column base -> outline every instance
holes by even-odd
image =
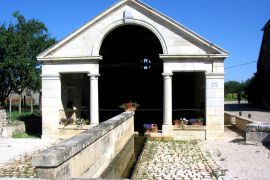
[[[173,137],[173,129],[172,125],[162,125],[162,136],[163,136],[166,137],[164,136],[169,137]]]
[[[46,135],[42,134],[41,137],[41,139],[46,139],[47,140],[48,139],[55,140],[59,139],[59,136],[53,135]]]
[[[98,125],[100,124],[97,122],[91,123],[90,121],[90,128],[91,128]]]

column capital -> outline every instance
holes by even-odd
[[[171,78],[173,74],[174,73],[162,73],[163,77],[166,78]]]
[[[97,78],[101,75],[99,74],[89,74],[87,75],[91,78],[89,79],[99,79]]]

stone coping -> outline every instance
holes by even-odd
[[[225,111],[224,110],[224,114],[228,115],[232,117],[234,117],[238,119],[239,119],[252,123],[262,123],[260,122],[259,122],[253,119],[243,116],[236,115],[232,113]]]
[[[87,130],[92,127],[97,126],[95,125],[79,125],[72,124],[68,125],[60,125],[59,124],[58,129],[65,130]]]
[[[248,121],[254,123],[260,123],[258,122],[253,119],[243,116],[236,115],[233,113],[227,112],[229,111],[224,111],[224,114],[229,115],[233,117],[234,117]]]
[[[254,132],[270,132],[270,123],[263,123],[255,122],[257,123],[252,123],[247,125],[246,132],[251,132],[249,131]]]
[[[38,154],[32,156],[32,165],[36,167],[56,167],[63,163],[88,146],[106,134],[129,118],[134,115],[134,112],[124,112],[108,120],[101,123],[93,128],[90,129],[85,131],[78,135],[64,141],[50,148],[45,150]]]

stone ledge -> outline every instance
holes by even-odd
[[[270,123],[252,123],[248,125],[247,124],[246,131],[246,141],[249,142],[257,142],[262,143],[268,145],[270,145]]]
[[[25,132],[25,123],[21,121],[17,121],[12,124],[10,124],[6,126],[2,127],[3,128],[2,131],[2,136],[5,137],[12,137],[12,135],[17,133],[21,133]]]
[[[32,160],[32,165],[36,167],[56,167],[63,163],[88,146],[109,132],[127,119],[131,117],[135,113],[131,112],[125,112],[112,118],[106,121],[101,123],[93,128],[90,129],[76,136],[66,140],[36,155],[33,155]]]
[[[92,127],[97,126],[95,125],[77,125],[72,124],[68,125],[60,125],[59,124],[58,129],[65,130],[87,130]]]
[[[246,132],[251,132],[249,131],[258,132],[270,132],[270,123],[252,123],[248,125],[247,124]]]

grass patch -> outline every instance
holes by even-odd
[[[31,113],[29,108],[22,108],[21,115],[20,115],[17,107],[13,107],[12,109],[14,109],[11,112],[11,119],[10,119],[12,122],[18,120],[20,120],[20,117],[23,116],[27,116],[32,114],[33,113]],[[33,114],[39,114],[40,114],[40,110],[37,106],[37,108],[35,108]],[[7,117],[10,118],[10,116],[9,109],[6,109]]]
[[[234,94],[229,93],[231,94],[226,94],[224,98],[226,102],[227,101],[237,101],[237,96],[238,95]]]
[[[22,116],[26,116],[31,114],[31,112],[26,112],[22,111],[21,115],[19,113],[19,111],[12,111],[11,114],[11,121],[14,121],[19,120],[20,116]]]
[[[28,133],[22,132],[24,133],[16,133],[12,135],[12,138],[38,138],[36,136],[27,134]]]

